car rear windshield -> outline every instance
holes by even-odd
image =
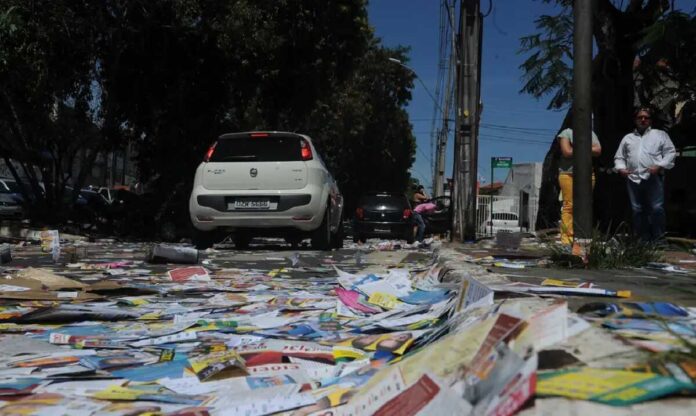
[[[214,152],[210,159],[211,162],[243,162],[248,161],[269,162],[302,161],[300,137],[278,136],[269,136],[267,137],[239,137],[223,139],[219,139]]]
[[[20,193],[21,191],[18,184],[15,182],[6,180],[2,182],[4,182],[9,192],[14,193]],[[5,190],[5,187],[0,187],[3,190]]]
[[[403,195],[381,194],[375,194],[373,195],[365,195],[361,197],[359,202],[359,206],[365,206],[372,207],[385,205],[389,208],[400,209],[408,208],[409,207],[407,198]]]

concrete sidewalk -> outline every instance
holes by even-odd
[[[545,279],[551,278],[572,282],[591,282],[604,289],[619,290],[630,290],[632,294],[630,301],[664,301],[677,303],[683,306],[696,306],[696,255],[686,251],[673,251],[665,252],[665,259],[675,265],[686,269],[687,273],[671,272],[645,268],[621,269],[615,270],[577,269],[561,268],[546,264],[543,251],[539,250],[534,251],[523,248],[517,251],[506,251],[493,248],[485,248],[480,244],[446,243],[441,251],[449,260],[470,261],[491,256],[497,259],[520,260],[526,260],[531,263],[542,260],[540,266],[527,265],[523,268],[515,269],[493,266],[492,262],[470,263],[488,272],[497,279],[502,278],[508,281],[539,284]],[[590,301],[596,301],[597,297],[567,297],[571,308]],[[678,263],[684,260],[688,263]]]

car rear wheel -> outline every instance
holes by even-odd
[[[233,241],[236,249],[247,249],[249,246],[252,236],[246,233],[235,233],[233,236]]]
[[[344,232],[343,221],[340,221],[337,229],[336,233],[331,236],[331,240],[332,240],[331,244],[332,248],[339,249],[343,248],[344,240],[345,237]]]
[[[406,233],[405,238],[407,244],[413,244],[415,240],[413,229],[409,228],[409,231]]]
[[[330,223],[330,212],[329,207],[327,207],[321,224],[318,229],[313,232],[311,240],[312,247],[316,250],[329,250],[331,242]]]
[[[159,230],[159,234],[161,239],[166,242],[175,242],[177,239],[177,229],[176,224],[170,221],[166,221],[160,225]]]
[[[367,239],[367,237],[363,234],[358,234],[353,237],[353,241],[356,243],[365,243]]]
[[[194,246],[199,250],[204,250],[213,246],[217,241],[218,243],[216,230],[210,231],[203,231],[194,229],[192,237],[192,241]]]

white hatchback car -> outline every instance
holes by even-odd
[[[308,136],[289,132],[263,131],[224,134],[210,147],[203,161],[197,168],[189,204],[191,220],[194,227],[194,244],[200,249],[207,248],[226,236],[221,232],[232,233],[236,248],[246,248],[253,236],[281,236],[295,246],[305,237],[311,237],[312,248],[324,250],[341,247],[343,242],[342,214],[343,208],[343,198],[334,179],[320,157]]]
[[[507,232],[521,232],[518,215],[516,213],[504,212],[494,212],[492,215],[492,221],[490,215],[485,224],[485,232],[491,231],[491,235],[496,235],[498,231]]]

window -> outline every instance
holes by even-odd
[[[302,161],[300,138],[296,137],[270,136],[268,137],[244,137],[224,139],[219,140],[214,152],[210,158],[210,162],[247,162]]]
[[[18,184],[14,181],[10,180],[4,180],[3,182],[5,186],[4,187],[0,187],[4,192],[6,190],[1,188],[5,188],[11,193],[20,193],[21,191]]]
[[[383,206],[387,207],[390,209],[403,210],[401,209],[411,208],[405,195],[391,194],[374,194],[372,195],[366,195],[361,198],[357,206],[368,207],[371,209],[372,207]]]

